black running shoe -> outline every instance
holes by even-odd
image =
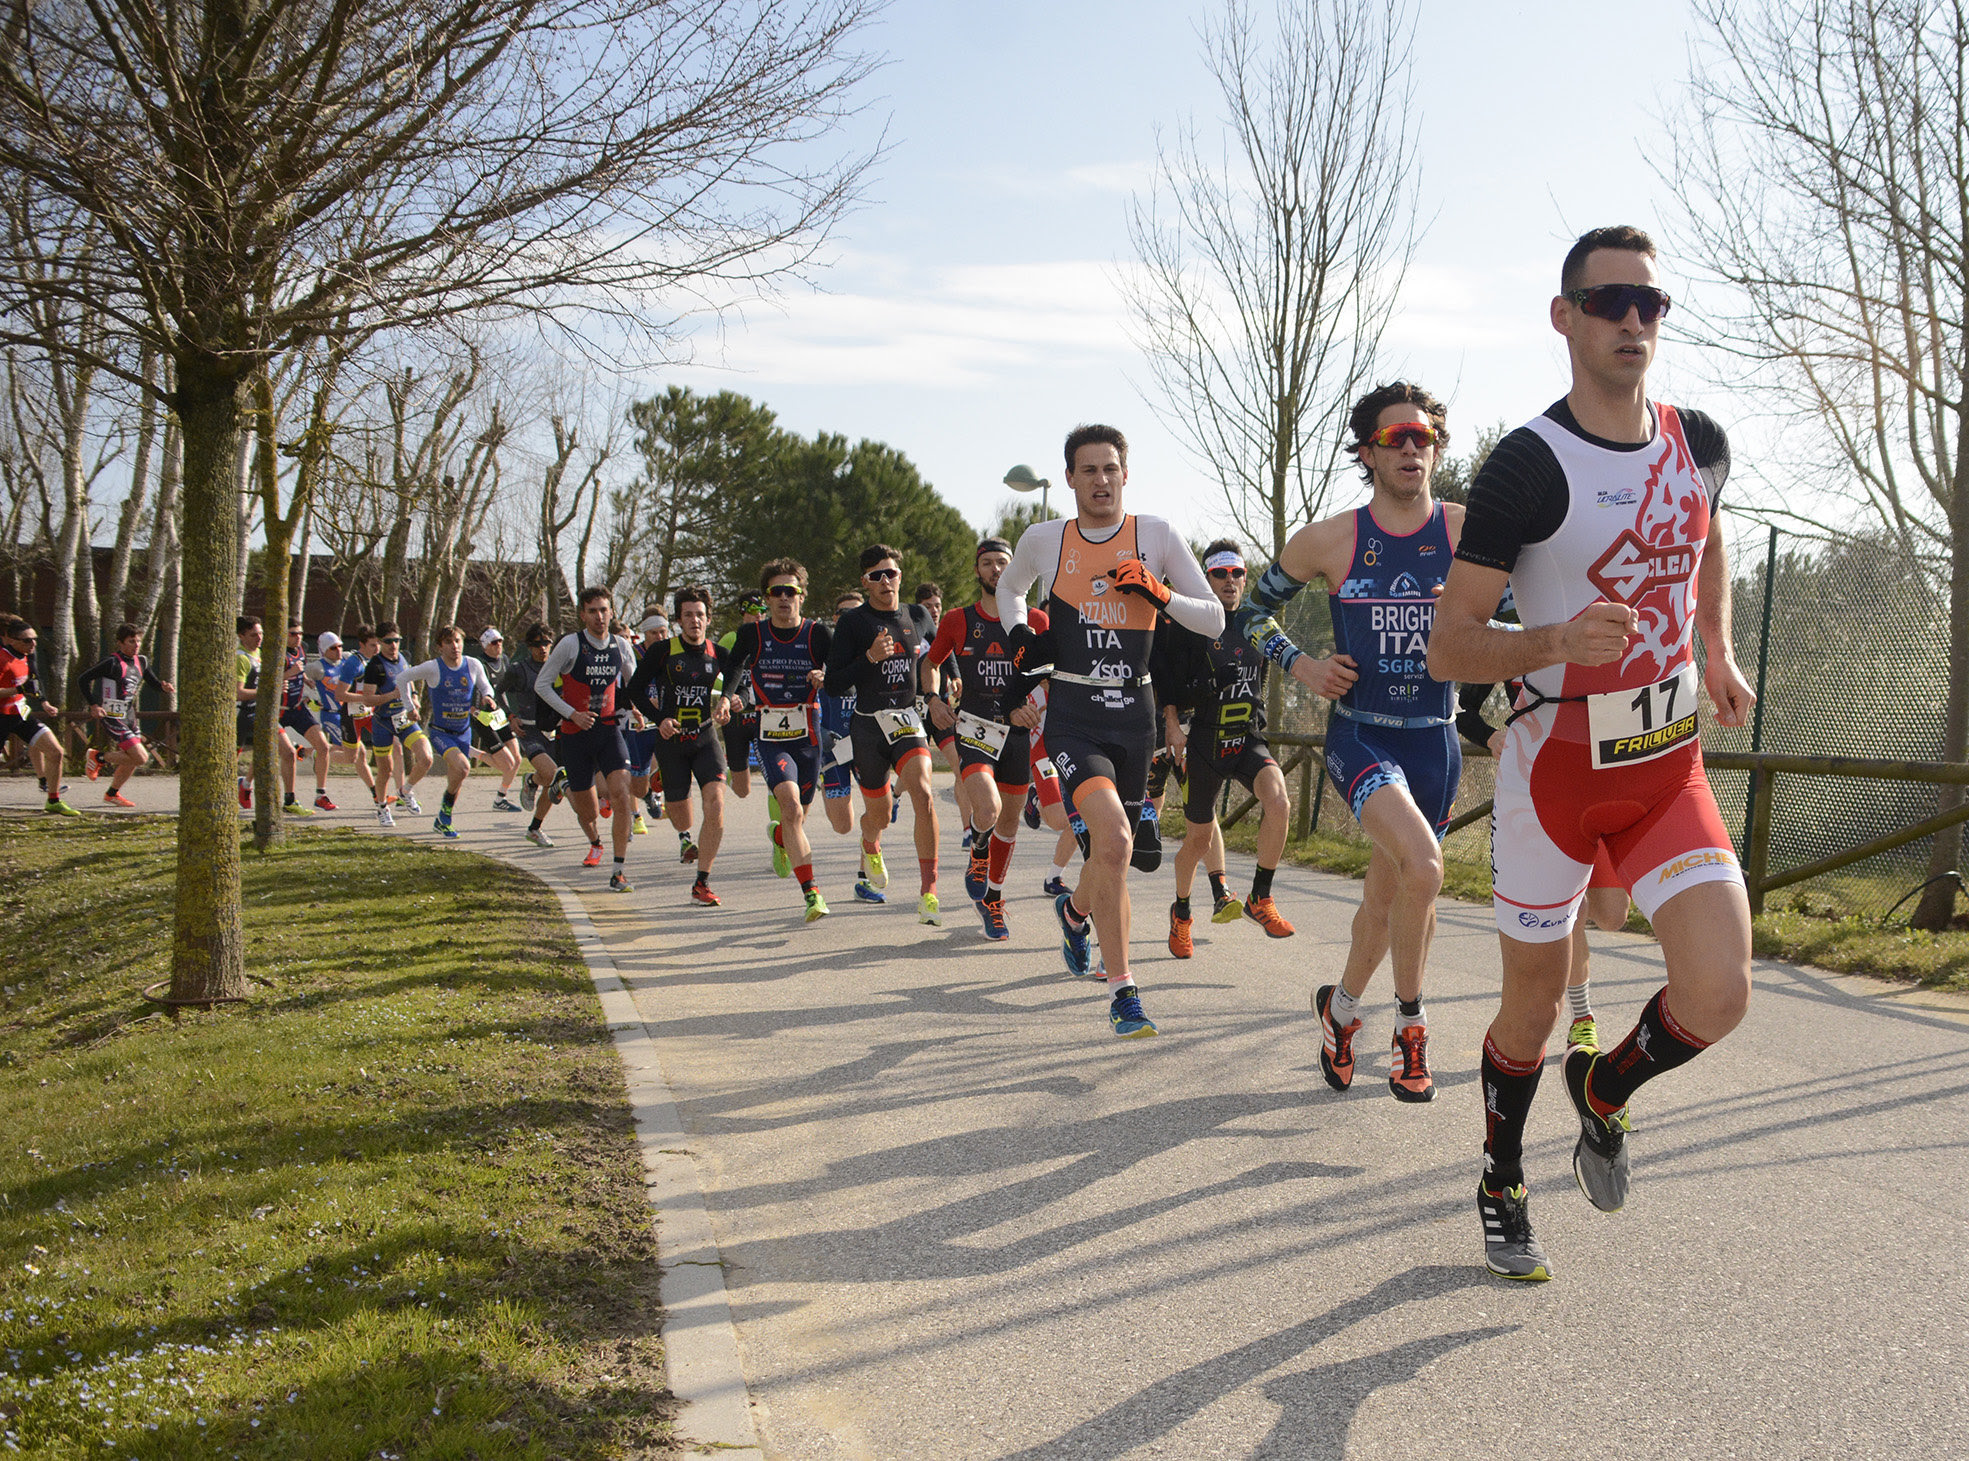
[[[1484,1243],[1486,1267],[1493,1274],[1514,1280],[1540,1282],[1549,1280],[1551,1276],[1547,1259],[1533,1232],[1528,1216],[1528,1194],[1522,1183],[1500,1194],[1490,1192],[1480,1179],[1478,1203]]]
[[[1630,1160],[1625,1138],[1631,1127],[1626,1106],[1604,1117],[1594,1110],[1585,1094],[1591,1069],[1602,1055],[1582,1047],[1570,1050],[1562,1063],[1566,1086],[1581,1124],[1581,1134],[1575,1146],[1573,1162],[1576,1182],[1592,1204],[1602,1212],[1618,1212],[1623,1208],[1630,1182]]]

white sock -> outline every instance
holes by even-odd
[[[1575,1021],[1593,1017],[1589,991],[1590,980],[1566,987],[1571,1019]]]
[[[1329,1003],[1329,1013],[1335,1025],[1344,1027],[1355,1019],[1360,1003],[1360,997],[1348,993],[1342,985],[1336,985]]]
[[[1051,865],[1052,878],[1064,881],[1068,868],[1068,864],[1056,864]]]

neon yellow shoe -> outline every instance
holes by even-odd
[[[781,810],[777,797],[769,794],[768,799],[769,820],[769,840],[772,850],[772,865],[776,876],[783,879],[791,876],[792,867],[791,861],[780,840]]]
[[[920,923],[932,926],[941,926],[939,903],[936,893],[923,893],[919,898],[918,910]]]
[[[882,855],[879,850],[871,852],[864,850],[861,859],[862,880],[877,890],[887,888],[888,876]]]
[[[1597,1026],[1595,1016],[1589,1015],[1572,1021],[1567,1038],[1567,1049],[1581,1048],[1597,1053],[1600,1049],[1597,1037]]]
[[[1244,915],[1246,910],[1243,901],[1234,896],[1227,895],[1215,900],[1211,920],[1213,924],[1226,924],[1238,922]]]
[[[639,811],[634,817],[631,829],[633,835],[646,835],[649,830],[643,814]]]
[[[805,921],[810,923],[829,915],[830,910],[818,889],[805,894]]]

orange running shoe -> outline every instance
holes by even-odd
[[[597,867],[601,865],[603,858],[602,849],[600,843],[592,843],[582,861],[582,867]]]
[[[1434,1100],[1436,1090],[1427,1063],[1427,1028],[1424,1024],[1414,1023],[1397,1028],[1393,1036],[1393,1051],[1394,1065],[1389,1078],[1392,1092],[1398,1100],[1413,1103],[1424,1103]]]
[[[1188,959],[1193,955],[1192,919],[1179,916],[1175,910],[1177,905],[1171,904],[1170,925],[1168,937],[1168,946],[1173,957],[1180,959]]]
[[[136,803],[115,789],[111,789],[105,793],[103,800],[107,804],[124,808],[134,808]]]
[[[1273,897],[1267,896],[1247,900],[1244,908],[1245,916],[1258,923],[1269,937],[1282,939],[1293,936],[1295,929],[1278,911]]]
[[[102,759],[99,751],[95,747],[91,747],[86,751],[85,760],[85,773],[88,780],[93,782],[99,779],[102,768]]]
[[[1330,1005],[1337,986],[1325,985],[1318,988],[1313,997],[1313,1009],[1320,1021],[1322,1033],[1321,1067],[1328,1084],[1335,1090],[1345,1091],[1350,1087],[1355,1063],[1351,1048],[1352,1037],[1360,1030],[1362,1023],[1358,1017],[1343,1027],[1335,1024],[1330,1014]]]
[[[693,884],[691,892],[691,897],[694,902],[707,906],[721,906],[721,900],[708,884],[700,881]]]

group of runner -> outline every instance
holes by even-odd
[[[879,541],[861,551],[859,588],[835,599],[832,623],[807,614],[808,571],[791,557],[765,564],[736,631],[713,641],[710,591],[688,586],[627,635],[606,588],[584,589],[574,634],[528,628],[525,659],[507,660],[496,628],[470,659],[455,625],[437,631],[435,658],[408,664],[395,624],[358,628],[354,652],[326,633],[312,662],[291,624],[280,682],[280,773],[291,810],[298,754],[314,757],[317,807],[329,809],[328,763],[351,758],[386,826],[442,754],[446,780],[434,827],[447,837],[474,758],[500,770],[499,808],[523,764],[532,843],[552,806],[569,801],[598,867],[610,821],[613,888],[627,892],[630,837],[667,814],[705,906],[726,820],[725,786],[743,798],[754,761],[764,776],[775,872],[797,880],[805,919],[826,917],[806,815],[818,793],[834,833],[859,836],[857,899],[886,902],[889,829],[909,802],[921,922],[941,923],[933,744],[955,772],[970,897],[990,941],[1009,937],[1004,892],[1021,822],[1057,836],[1047,881],[1069,974],[1103,979],[1116,1036],[1155,1036],[1131,962],[1129,873],[1154,873],[1162,861],[1157,802],[1179,793],[1185,824],[1167,936],[1172,956],[1191,958],[1195,869],[1210,873],[1213,921],[1248,918],[1279,939],[1294,932],[1272,897],[1290,806],[1265,738],[1265,683],[1272,666],[1331,702],[1325,765],[1372,845],[1344,968],[1310,991],[1326,1082],[1350,1089],[1367,987],[1384,960],[1393,970],[1390,1090],[1403,1102],[1433,1099],[1424,990],[1446,831],[1461,772],[1458,730],[1498,758],[1491,840],[1503,997],[1483,1043],[1484,1162],[1477,1197],[1488,1268],[1510,1279],[1544,1280],[1551,1269],[1530,1225],[1521,1139],[1553,1028],[1569,1013],[1563,1077],[1580,1124],[1573,1172],[1592,1205],[1612,1213],[1626,1202],[1630,1097],[1735,1028],[1748,1006],[1750,937],[1744,882],[1702,770],[1693,633],[1706,642],[1701,677],[1721,725],[1742,724],[1753,699],[1730,648],[1728,574],[1716,507],[1730,465],[1726,435],[1708,416],[1649,400],[1645,381],[1668,305],[1646,234],[1621,226],[1583,234],[1566,257],[1549,319],[1569,348],[1569,393],[1497,444],[1474,478],[1467,507],[1437,501],[1430,480],[1449,437],[1443,403],[1400,380],[1363,395],[1348,420],[1368,501],[1299,529],[1255,577],[1234,540],[1213,541],[1200,563],[1169,522],[1124,510],[1128,442],[1113,426],[1079,426],[1064,443],[1075,514],[977,544],[975,601],[944,613],[935,584],[902,601],[903,554]],[[1591,1004],[1581,909],[1604,928],[1621,924],[1630,894],[1661,940],[1668,977],[1624,1039],[1603,1048]],[[115,802],[145,755],[130,708],[142,684],[163,689],[124,625],[114,655],[82,676]],[[0,731],[25,743],[59,811],[61,748],[36,720],[31,626],[0,624]],[[1226,782],[1245,786],[1262,808],[1253,885],[1242,900],[1229,893],[1215,805]],[[1291,642],[1277,616],[1315,578],[1327,592],[1334,651],[1316,659]],[[240,619],[239,744],[250,747],[260,694],[259,621]],[[1496,683],[1507,684],[1508,720],[1493,726],[1481,709]],[[412,693],[429,696],[427,732]]]

